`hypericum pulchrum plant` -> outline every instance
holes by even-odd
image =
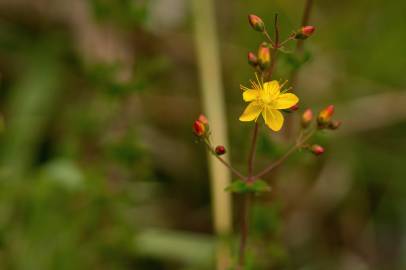
[[[315,118],[312,109],[305,109],[301,116],[300,130],[291,148],[277,160],[258,172],[254,172],[253,167],[258,131],[262,122],[273,132],[280,131],[284,123],[284,113],[290,113],[298,110],[299,97],[292,93],[287,81],[282,82],[272,79],[278,52],[287,53],[285,45],[294,40],[304,40],[312,36],[315,30],[315,26],[303,26],[298,30],[292,32],[285,40],[280,41],[277,15],[275,15],[274,28],[274,39],[270,36],[262,19],[255,15],[248,15],[249,22],[253,29],[263,34],[266,40],[259,45],[258,53],[248,52],[248,62],[255,70],[254,77],[249,86],[241,86],[243,100],[248,104],[238,119],[243,122],[254,122],[251,147],[248,158],[247,174],[244,174],[225,161],[221,156],[227,152],[222,145],[214,146],[210,138],[211,132],[208,119],[204,115],[200,115],[193,125],[193,130],[198,139],[205,143],[209,152],[215,156],[219,161],[229,168],[232,173],[238,178],[225,189],[230,192],[241,194],[243,201],[241,212],[241,221],[239,251],[236,269],[243,269],[245,264],[245,255],[249,224],[249,213],[253,194],[259,195],[264,192],[270,191],[270,186],[261,178],[283,163],[291,154],[300,149],[305,149],[317,156],[323,154],[324,148],[317,144],[309,144],[310,140],[316,132],[323,130],[336,130],[342,122],[331,119],[334,113],[334,106],[330,105],[320,111]]]

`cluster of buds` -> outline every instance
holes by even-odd
[[[257,55],[256,55],[252,52],[248,52],[248,63],[252,66],[256,68],[260,68],[261,70],[265,70],[270,66],[271,62],[271,53],[270,46],[268,43],[264,42],[262,43],[261,43],[258,50]]]
[[[194,134],[198,137],[206,137],[209,129],[208,122],[207,118],[202,114],[201,114],[197,120],[196,119],[193,125],[193,130]]]
[[[193,131],[194,134],[198,137],[202,139],[204,139],[205,143],[209,146],[212,152],[219,156],[225,154],[226,150],[224,146],[220,145],[216,146],[213,151],[213,149],[210,143],[209,138],[210,135],[209,124],[208,120],[206,116],[202,114],[200,114],[197,120],[195,120],[192,127]]]
[[[315,32],[315,27],[313,26],[304,26],[299,29],[299,30],[294,33],[294,38],[299,40],[303,40],[309,38],[312,34],[313,36],[314,30]]]
[[[324,109],[320,111],[317,120],[318,128],[321,129],[328,129],[335,130],[339,128],[341,124],[341,121],[333,120],[332,117],[334,113],[334,105],[330,105]]]
[[[317,118],[317,129],[326,129],[335,130],[339,128],[341,124],[341,121],[333,120],[332,117],[334,113],[334,105],[330,105],[325,108],[318,113]],[[301,127],[306,130],[311,124],[314,118],[313,110],[309,109],[306,109],[301,116]],[[312,153],[318,156],[324,153],[324,148],[321,146],[316,144],[307,147]]]

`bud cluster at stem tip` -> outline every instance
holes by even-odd
[[[202,137],[207,135],[208,125],[208,119],[202,114],[197,118],[199,119],[195,120],[192,128],[195,135],[199,137]]]
[[[334,113],[335,109],[334,105],[330,105],[328,106],[319,112],[317,120],[318,126],[320,128],[324,128],[329,127],[330,123],[331,123],[331,119]]]

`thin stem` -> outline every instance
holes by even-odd
[[[241,227],[240,235],[241,233],[239,252],[239,260],[238,269],[243,269],[245,262],[245,254],[248,236],[249,228],[249,216],[251,204],[251,194],[243,194],[242,210]],[[248,161],[248,176],[246,180],[247,182],[252,181],[253,168],[255,153],[258,134],[259,125],[256,121],[252,138],[251,148]]]
[[[236,169],[230,164],[221,157],[218,155],[216,153],[209,139],[205,137],[204,141],[209,151],[224,165],[236,176],[242,180],[246,180],[248,178],[245,176]]]
[[[248,193],[244,195],[242,205],[242,213],[241,226],[240,231],[241,229],[241,235],[239,251],[239,255],[238,270],[242,270],[245,264],[245,253],[249,230],[249,216],[252,198],[252,195]]]
[[[294,145],[281,157],[276,161],[272,163],[267,167],[256,175],[251,178],[255,180],[262,177],[271,171],[282,163],[292,154],[298,149],[302,147],[304,143],[308,141],[314,134],[317,130],[318,129],[314,129],[308,133],[307,136],[305,136]]]
[[[236,169],[222,158],[219,156],[215,154],[215,157],[222,163],[236,176],[242,180],[244,180],[248,178],[242,174]]]
[[[266,30],[266,28],[263,32],[264,35],[272,45],[274,48],[275,45],[272,39],[269,34]]]
[[[277,49],[279,45],[279,31],[278,18],[278,14],[276,13],[274,18],[274,22],[275,38],[275,49]]]
[[[303,12],[301,26],[305,26],[309,24],[311,12],[313,5],[313,0],[306,0],[305,5]],[[291,84],[294,88],[297,84],[299,71],[298,69],[293,69],[290,75],[290,78]],[[292,117],[287,117],[286,120],[286,129],[285,136],[287,139],[291,137],[292,129],[290,124],[292,121]],[[303,50],[304,40],[298,40],[296,44],[296,52],[300,52],[299,53]]]
[[[254,131],[252,138],[251,148],[248,161],[248,177],[249,179],[252,175],[253,171],[253,167],[255,155],[256,149],[256,145],[258,134],[259,125],[257,121],[255,124]]]
[[[278,14],[275,14],[274,24],[275,34],[275,41],[272,52],[271,62],[270,67],[267,73],[267,77],[269,81],[270,80],[272,76],[273,72],[275,68],[277,55],[278,48],[280,47],[279,40],[279,31],[278,18]]]
[[[306,0],[305,7],[303,13],[301,26],[305,26],[309,23],[311,11],[313,6],[313,0]],[[303,46],[304,40],[299,40],[297,43],[297,50],[299,51],[301,50]]]

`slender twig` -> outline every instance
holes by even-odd
[[[248,178],[242,174],[236,169],[222,158],[220,156],[216,155],[215,156],[216,158],[228,168],[229,168],[229,169],[234,175],[238,177],[242,180],[244,180]]]
[[[239,254],[239,260],[238,269],[243,269],[245,262],[245,257],[246,245],[248,236],[249,228],[249,219],[251,203],[251,194],[244,194],[243,197],[242,207],[241,227],[240,235],[241,235],[240,241]],[[248,176],[246,180],[248,182],[252,181],[251,179],[253,172],[253,168],[255,153],[258,134],[259,127],[259,123],[256,121],[252,138],[251,149],[249,154],[248,163]]]
[[[273,72],[275,68],[277,55],[278,48],[280,47],[279,40],[279,31],[278,18],[278,14],[275,14],[274,25],[274,32],[275,40],[272,52],[271,62],[267,75],[268,80],[270,80],[272,76]]]
[[[259,123],[257,122],[255,123],[254,132],[252,138],[251,150],[250,151],[248,162],[248,178],[252,176],[253,171],[254,157],[255,159],[256,144],[258,135]]]
[[[314,134],[317,130],[318,129],[313,129],[313,130],[309,132],[306,136],[303,137],[303,139],[299,140],[281,157],[276,161],[272,163],[267,167],[257,174],[252,177],[253,180],[257,179],[262,177],[271,171],[282,163],[292,154],[297,150],[303,147],[304,143],[308,141]]]
[[[205,137],[204,141],[209,151],[222,163],[236,176],[242,180],[246,180],[248,178],[245,176],[236,169],[229,163],[221,157],[218,155],[216,153],[209,139]]]
[[[275,39],[275,49],[278,49],[279,43],[279,30],[278,19],[278,15],[276,12],[274,19],[274,23]]]
[[[270,43],[271,43],[272,47],[276,46],[275,45],[274,41],[272,39],[269,34],[266,30],[266,28],[263,32],[264,36],[267,38]]]
[[[301,24],[301,26],[305,26],[309,24],[311,12],[313,5],[313,0],[306,0],[305,5],[303,12]],[[297,85],[297,83],[299,71],[298,69],[293,69],[290,75],[290,81],[293,88]],[[292,129],[290,124],[292,121],[292,117],[287,117],[286,120],[286,129],[285,136],[287,139],[291,137]],[[303,49],[304,40],[298,40],[296,44],[296,52],[301,52]]]
[[[242,270],[245,264],[245,254],[247,241],[248,237],[249,227],[249,216],[252,198],[251,194],[249,193],[244,195],[243,200],[242,207],[241,212],[242,210],[241,226],[240,231],[241,229],[241,235],[239,251],[239,259],[238,266],[237,270]]]
[[[313,6],[313,0],[306,0],[305,7],[303,13],[302,19],[301,26],[305,26],[308,25],[310,18],[311,11]],[[297,50],[299,51],[301,50],[303,46],[304,40],[298,40],[297,45]]]

